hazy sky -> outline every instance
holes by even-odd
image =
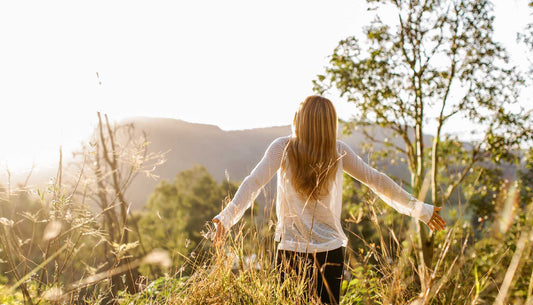
[[[0,150],[0,170],[29,168],[32,163],[57,162],[59,144],[67,151],[75,148],[88,134],[96,121],[96,111],[106,112],[114,121],[128,116],[172,117],[192,122],[215,124],[226,130],[289,124],[299,102],[312,92],[312,79],[324,70],[328,57],[340,39],[358,33],[372,17],[362,0],[340,0],[318,1],[302,0],[236,1],[232,0],[176,1],[39,1],[4,1],[0,3],[0,97],[1,104],[0,125],[2,143]],[[526,0],[496,0],[495,38],[505,44],[517,60],[521,60],[515,44],[516,32],[521,31],[531,16]],[[349,118],[351,106],[333,98],[340,117]]]

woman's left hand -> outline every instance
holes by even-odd
[[[214,239],[214,242],[215,246],[219,246],[223,243],[223,239],[225,232],[225,230],[223,226],[218,219],[217,220],[216,218],[211,221],[216,224],[216,231]]]
[[[434,231],[444,230],[446,225],[446,223],[437,212],[441,210],[443,208],[441,207],[435,207],[432,215],[430,219],[427,224],[430,229]]]

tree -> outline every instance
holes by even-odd
[[[149,177],[154,177],[153,172],[157,166],[165,162],[163,153],[148,153],[148,147],[149,143],[144,132],[140,135],[134,124],[111,124],[107,115],[102,116],[98,111],[98,124],[89,144],[82,147],[81,151],[74,153],[74,156],[83,158],[80,162],[74,162],[72,166],[78,166],[82,180],[73,184],[74,193],[81,202],[99,209],[99,218],[102,223],[101,227],[105,234],[105,240],[103,244],[103,252],[109,270],[118,269],[126,265],[128,271],[112,275],[110,283],[111,295],[108,296],[108,301],[113,302],[112,298],[118,295],[118,291],[126,289],[130,293],[138,292],[136,282],[139,275],[136,269],[130,267],[130,250],[138,246],[142,255],[147,255],[142,239],[130,212],[130,204],[126,197],[126,191],[135,177],[142,173]],[[133,237],[131,232],[136,233]]]
[[[517,38],[518,42],[524,45],[527,49],[527,54],[526,61],[527,59],[529,65],[529,69],[528,72],[530,76],[533,76],[533,22],[531,22],[526,25],[526,27],[522,33],[518,33]],[[533,8],[533,1],[529,1],[528,7]],[[531,82],[531,77],[530,80]]]
[[[196,165],[191,169],[178,173],[173,182],[162,181],[155,189],[149,200],[145,210],[139,217],[139,227],[147,247],[152,248],[161,248],[174,253],[178,252],[182,255],[175,255],[175,265],[180,265],[183,256],[187,256],[194,250],[197,254],[202,248],[206,223],[221,211],[222,203],[227,201],[236,193],[237,185],[228,181],[224,181],[219,185],[203,166]]]
[[[510,66],[504,48],[492,38],[493,24],[492,6],[489,0],[431,0],[417,1],[395,0],[366,0],[374,11],[386,7],[394,9],[395,19],[388,24],[378,17],[364,28],[364,39],[353,36],[339,42],[332,55],[327,70],[314,81],[316,91],[322,94],[334,88],[343,97],[355,104],[357,111],[350,125],[365,128],[376,125],[389,129],[396,136],[402,139],[403,145],[397,145],[385,139],[371,139],[383,144],[405,156],[411,176],[412,194],[419,196],[428,169],[431,177],[431,197],[434,205],[440,206],[447,202],[471,171],[474,165],[486,160],[499,161],[514,161],[515,153],[526,140],[531,139],[530,114],[518,105],[519,90],[524,81],[515,67]],[[466,120],[471,126],[472,144],[465,159],[450,171],[447,162],[448,157],[441,148],[444,127],[459,119]],[[433,236],[420,228],[417,221],[424,263],[429,266],[432,260]],[[431,147],[425,147],[424,134],[434,134]],[[447,169],[447,177],[440,175]]]

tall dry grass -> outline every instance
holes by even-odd
[[[500,230],[502,223],[509,222],[508,218],[496,218],[495,222],[481,231],[481,237],[477,237],[471,222],[464,219],[463,210],[454,216],[446,230],[435,234],[435,258],[432,265],[421,269],[415,222],[409,219],[407,227],[400,232],[384,224],[383,216],[376,213],[371,201],[370,215],[379,237],[379,243],[371,243],[356,232],[348,232],[359,239],[365,247],[354,249],[348,246],[345,264],[346,270],[341,300],[342,304],[532,304],[533,275],[530,245],[533,241],[532,219],[533,213],[533,202],[528,204],[526,210],[516,211],[512,222],[505,231]],[[187,263],[194,271],[190,277],[181,277],[178,269],[152,283],[141,294],[127,296],[122,300],[126,304],[309,304],[319,304],[317,299],[305,300],[306,283],[302,278],[293,278],[280,285],[279,272],[275,268],[275,246],[271,239],[262,238],[255,227],[248,231],[241,226],[228,235],[224,246],[187,259]],[[529,282],[529,288],[525,291],[517,284],[518,280]],[[500,207],[504,211],[513,200],[506,200]],[[207,233],[204,241],[209,247],[210,243]],[[520,266],[525,269],[518,272]],[[256,260],[249,260],[254,255]]]
[[[264,223],[248,226],[240,225],[231,230],[221,248],[213,247],[211,239],[215,228],[208,222],[205,229],[204,238],[189,254],[176,252],[185,262],[182,266],[170,267],[171,258],[165,251],[155,250],[145,255],[131,256],[136,243],[131,242],[113,245],[113,250],[118,257],[128,257],[130,263],[107,268],[97,259],[99,243],[106,242],[105,232],[101,229],[100,214],[90,213],[84,205],[79,205],[69,191],[62,187],[60,175],[52,182],[47,190],[35,192],[43,208],[34,214],[17,211],[19,218],[0,217],[0,255],[9,281],[0,286],[0,304],[68,304],[77,303],[100,304],[317,304],[317,298],[306,299],[307,284],[303,277],[292,276],[281,284],[275,264],[276,246],[272,236],[272,210],[265,211]],[[519,187],[511,182],[498,198],[495,220],[478,229],[464,212],[469,202],[445,208],[448,225],[447,230],[435,233],[434,260],[430,266],[423,266],[417,231],[427,227],[415,225],[415,221],[394,213],[381,213],[377,207],[380,203],[373,200],[363,203],[369,207],[365,215],[355,218],[349,215],[346,223],[359,222],[362,217],[370,220],[369,224],[376,237],[370,238],[359,231],[346,231],[356,242],[347,246],[341,304],[533,304],[533,263],[531,245],[533,241],[533,202],[519,202]],[[132,294],[124,290],[110,297],[110,282],[113,277],[145,264],[160,266],[164,272],[163,278],[151,279],[144,275],[136,284],[140,292]],[[3,201],[12,200],[15,193],[29,191],[10,189],[2,197]],[[28,241],[19,223],[26,223],[34,242]],[[387,214],[399,219],[393,226],[386,219]]]
[[[370,208],[367,217],[371,220],[380,242],[370,242],[359,232],[346,232],[359,240],[362,246],[356,249],[349,246],[346,251],[346,268],[341,304],[533,304],[533,263],[531,258],[533,203],[529,203],[524,210],[516,209],[517,190],[510,189],[499,207],[499,216],[492,223],[477,233],[461,211],[450,219],[447,230],[435,234],[435,258],[432,265],[421,269],[415,223],[409,219],[405,228],[385,225],[384,215],[376,211],[375,202],[367,202]],[[145,264],[159,264],[165,271],[165,277],[138,283],[141,292],[132,295],[122,291],[112,302],[124,304],[297,304],[318,303],[317,299],[305,300],[306,281],[302,278],[293,277],[281,284],[279,280],[279,271],[275,269],[275,244],[270,235],[264,233],[266,224],[247,228],[243,225],[238,226],[229,233],[222,248],[213,247],[211,240],[214,229],[210,224],[206,228],[204,240],[190,254],[174,253],[185,258],[185,264],[170,270],[168,253],[156,251],[132,261],[129,268]],[[93,292],[85,295],[85,301],[92,304],[110,302],[106,297],[109,278],[124,271],[116,268],[88,273],[73,281],[61,276],[65,269],[84,259],[79,253],[86,250],[80,241],[83,237],[101,234],[96,228],[94,222],[98,215],[76,214],[71,223],[65,223],[67,209],[69,203],[68,194],[50,188],[48,200],[56,205],[54,212],[48,214],[42,234],[34,233],[42,239],[43,261],[33,263],[27,255],[28,249],[19,243],[14,223],[5,218],[1,220],[2,246],[2,260],[11,267],[9,274],[15,280],[0,289],[0,300],[6,304],[26,303],[31,304],[53,303],[58,304],[70,304],[77,301],[76,297],[82,289],[89,289]],[[184,270],[192,270],[189,276]]]
[[[415,228],[414,221],[408,220],[408,227],[393,228],[385,225],[383,216],[376,211],[374,202],[369,202],[369,215],[379,240],[378,244],[369,242],[358,232],[347,232],[361,241],[363,248],[347,248],[345,277],[341,304],[532,304],[533,277],[531,256],[533,203],[528,204],[526,211],[515,210],[514,215],[498,219],[482,231],[481,238],[476,238],[470,222],[465,220],[462,212],[455,216],[446,230],[435,235],[435,259],[432,265],[420,270]],[[223,247],[212,247],[211,240],[214,228],[208,224],[203,242],[189,255],[175,253],[185,257],[186,263],[178,268],[167,269],[164,277],[138,284],[143,290],[135,295],[122,292],[113,302],[125,304],[297,304],[318,303],[317,299],[305,300],[306,282],[301,278],[293,277],[281,284],[279,280],[279,271],[275,269],[275,245],[271,237],[259,232],[262,226],[237,226],[227,237]],[[16,276],[16,282],[1,288],[0,299],[7,304],[8,297],[21,293],[28,304],[48,303],[69,304],[74,302],[76,293],[89,287],[94,293],[86,296],[85,301],[92,304],[107,302],[104,296],[109,278],[124,271],[115,269],[85,275],[75,281],[67,281],[60,277],[61,266],[68,265],[83,248],[75,242],[54,243],[50,242],[64,235],[75,241],[79,235],[96,233],[91,223],[95,216],[77,220],[77,225],[57,227],[52,216],[48,219],[43,239],[50,246],[44,261],[30,265],[22,249],[8,239],[16,238],[16,232],[12,231],[12,224],[4,218],[2,224],[3,257],[11,257],[12,275]],[[131,266],[156,263],[168,268],[168,254],[157,251],[133,261]],[[52,260],[57,268],[46,271],[47,276],[58,281],[40,281],[40,274]],[[502,203],[501,210],[506,210],[516,202],[509,199]],[[517,281],[525,281],[528,288],[521,292]],[[185,274],[186,269],[193,271],[189,276]],[[508,217],[515,219],[509,223]]]

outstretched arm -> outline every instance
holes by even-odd
[[[399,212],[403,214],[411,216],[421,220],[427,224],[432,230],[444,228],[445,223],[436,212],[441,209],[436,210],[434,206],[420,201],[407,192],[386,175],[379,171],[371,167],[362,160],[349,146],[340,141],[342,149],[341,152],[344,155],[342,160],[343,164],[343,168],[349,175],[358,180],[367,186],[389,205]]]
[[[276,139],[270,144],[261,160],[247,177],[243,181],[236,193],[233,199],[213,220],[218,226],[222,225],[220,231],[217,227],[217,236],[220,236],[219,232],[223,232],[233,226],[242,216],[259,194],[263,186],[270,181],[280,166],[284,149],[288,141],[288,137],[282,137]]]

